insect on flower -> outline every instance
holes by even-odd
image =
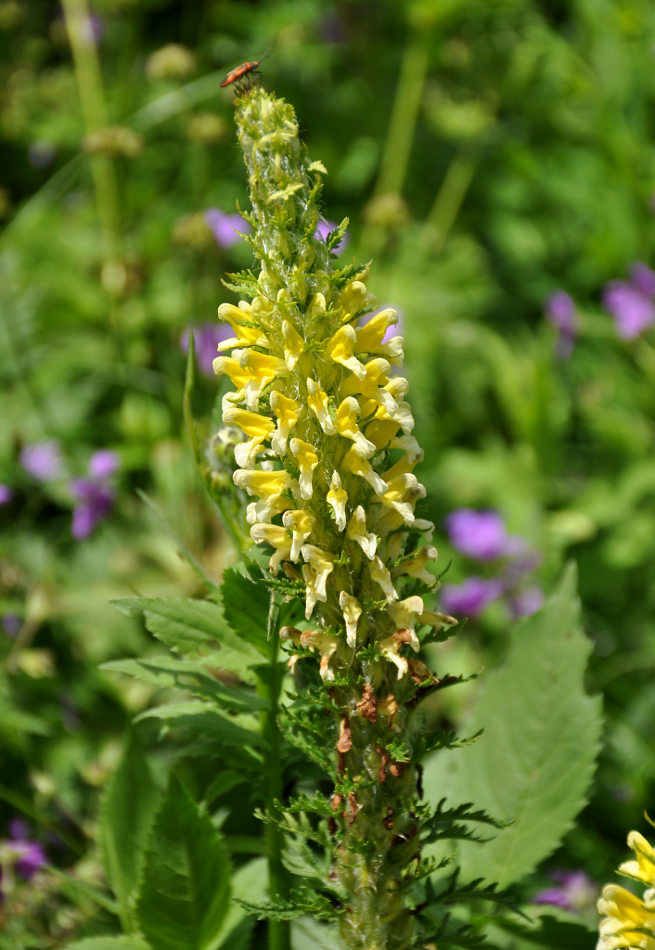
[[[258,61],[246,62],[236,67],[229,72],[220,86],[223,87],[234,84],[240,84],[243,79],[245,89],[250,83],[251,74],[257,70],[261,63],[271,50],[266,50]]]

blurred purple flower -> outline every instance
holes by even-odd
[[[643,262],[635,262],[631,265],[630,272],[630,281],[632,285],[643,294],[648,297],[655,297],[655,272]]]
[[[95,479],[106,479],[112,476],[118,470],[119,464],[119,460],[118,456],[114,451],[106,449],[102,449],[94,452],[90,459],[88,467],[88,472],[91,477]]]
[[[32,143],[29,147],[28,152],[28,161],[33,168],[44,169],[50,166],[54,159],[56,152],[55,146],[49,141],[41,140]]]
[[[4,505],[10,502],[13,496],[12,490],[10,486],[4,483],[0,483],[0,506]]]
[[[480,614],[485,607],[502,594],[503,590],[502,582],[497,579],[485,579],[478,576],[471,576],[459,585],[452,584],[444,585],[441,594],[441,606],[447,613],[475,617]]]
[[[635,262],[630,269],[630,282],[622,281],[612,281],[607,284],[603,293],[603,305],[613,316],[617,334],[621,339],[630,340],[637,338],[642,332],[655,322],[655,306],[653,300],[655,293],[655,273],[643,262]]]
[[[507,599],[509,604],[510,609],[514,618],[518,618],[524,616],[531,616],[539,610],[544,602],[544,595],[542,589],[537,585],[532,585],[521,590],[510,592]]]
[[[217,355],[217,347],[219,343],[231,337],[233,332],[229,324],[222,322],[209,322],[186,330],[180,339],[180,346],[184,353],[188,353],[189,345],[189,333],[193,331],[196,358],[199,369],[205,376],[213,377],[213,362]]]
[[[514,553],[516,539],[509,539],[503,519],[494,510],[479,511],[462,507],[450,513],[445,520],[451,543],[460,553],[477,560],[490,561],[508,553]]]
[[[337,228],[337,224],[330,221],[320,219],[315,232],[315,237],[326,241],[329,234]],[[338,245],[333,250],[335,254],[340,254],[345,248],[349,241],[349,237],[346,232]]]
[[[93,453],[88,463],[88,477],[71,479],[69,488],[76,503],[73,513],[71,528],[71,534],[77,540],[82,540],[90,536],[94,529],[111,511],[115,498],[115,491],[109,480],[118,468],[119,462],[117,454],[111,450],[101,449]]]
[[[8,614],[4,614],[0,619],[0,625],[6,635],[13,638],[17,635],[21,628],[22,624],[22,619],[16,614],[10,613]]]
[[[59,446],[55,439],[49,439],[26,446],[21,451],[19,461],[24,470],[37,481],[46,482],[53,480],[61,476],[63,468]]]
[[[547,888],[537,893],[532,899],[532,903],[539,904],[553,905],[572,912],[580,912],[592,906],[598,895],[598,890],[591,878],[582,870],[573,871],[555,870],[549,875],[551,879],[557,886]]]
[[[47,864],[47,858],[42,847],[38,842],[30,840],[29,831],[25,823],[18,819],[14,819],[9,825],[9,837],[0,842],[0,847],[13,863],[18,873],[24,878],[28,880],[41,868]]]
[[[91,534],[99,522],[105,518],[113,506],[115,495],[113,488],[104,482],[89,478],[77,478],[71,480],[70,487],[71,493],[76,503],[73,513],[71,529],[72,536],[77,540],[83,540]]]
[[[560,290],[553,293],[549,296],[546,302],[545,314],[548,321],[558,332],[556,347],[556,353],[559,358],[566,359],[570,356],[574,346],[578,330],[578,323],[575,305],[571,297],[565,292]]]
[[[240,241],[242,235],[250,233],[251,229],[250,224],[237,213],[231,214],[225,213],[217,208],[210,208],[205,213],[205,220],[213,232],[217,244],[224,249],[228,249]]]

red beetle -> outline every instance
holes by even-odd
[[[258,61],[246,62],[236,67],[228,73],[224,80],[219,86],[225,87],[234,83],[237,83],[250,73],[256,71],[262,61],[268,54],[269,50],[267,50]]]

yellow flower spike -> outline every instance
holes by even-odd
[[[627,875],[650,886],[655,886],[655,851],[645,837],[636,831],[630,831],[627,841],[629,847],[635,852],[636,859],[622,863],[619,867],[619,872]]]
[[[307,562],[303,566],[302,571],[306,586],[306,603],[305,618],[309,620],[317,601],[326,602],[327,598],[326,586],[328,577],[334,567],[334,556],[313,545],[304,544],[301,549],[302,558]]]
[[[404,561],[391,571],[392,579],[402,575],[407,575],[417,578],[427,585],[432,586],[437,582],[437,578],[425,569],[427,562],[438,559],[438,552],[436,548],[430,545],[425,545],[414,556],[409,559]]]
[[[380,641],[378,645],[382,654],[397,667],[398,671],[397,678],[400,680],[408,671],[409,667],[407,659],[398,652],[404,644],[409,643],[416,651],[415,640],[415,634],[409,629],[402,628],[397,630],[390,636]]]
[[[373,579],[382,589],[389,604],[397,600],[399,596],[393,585],[389,571],[377,554],[370,562],[369,567],[370,574]]]
[[[321,661],[319,671],[322,679],[328,681],[334,681],[334,673],[329,667],[329,661],[332,655],[337,651],[339,644],[338,639],[319,630],[310,630],[302,631],[292,627],[282,627],[279,634],[281,640],[291,640],[295,646],[317,651],[321,654]],[[292,670],[299,657],[295,655]]]
[[[298,403],[274,389],[270,396],[270,406],[277,418],[277,430],[271,439],[271,448],[279,457],[286,452],[289,434],[297,422],[300,409]]]
[[[214,359],[213,364],[213,370],[216,375],[226,374],[236,389],[236,391],[226,393],[224,399],[224,403],[238,402],[242,399],[246,385],[251,381],[251,375],[234,356],[229,357],[223,356],[219,356]]]
[[[217,351],[220,352],[237,347],[247,347],[252,346],[269,347],[269,341],[266,335],[257,327],[245,326],[238,326],[235,330],[237,336],[222,341],[217,344]]]
[[[284,352],[286,364],[289,370],[293,370],[297,363],[305,348],[305,342],[288,320],[282,320],[282,333],[284,344]]]
[[[307,401],[310,408],[315,414],[323,431],[330,435],[335,434],[335,427],[329,412],[328,403],[328,396],[318,384],[312,378],[306,378],[308,393]]]
[[[352,648],[356,647],[357,626],[359,618],[362,613],[362,609],[357,598],[341,590],[339,597],[339,605],[342,611],[346,628],[346,638],[348,646]]]
[[[234,448],[234,456],[237,463],[241,468],[247,469],[252,467],[256,460],[256,455],[264,441],[269,438],[275,427],[273,422],[268,418],[253,412],[228,405],[223,412],[223,424],[237,426],[245,435],[251,437],[248,442],[237,444]]]
[[[238,307],[231,303],[223,303],[218,308],[218,317],[220,321],[230,323],[234,329],[235,324],[241,324],[251,318],[252,310],[252,306],[245,301],[241,301]]]
[[[325,314],[327,307],[326,299],[324,295],[319,292],[310,301],[307,311],[308,318],[312,320],[320,317]]]
[[[290,442],[290,448],[291,452],[296,459],[300,469],[300,476],[299,480],[300,492],[301,497],[306,500],[310,499],[313,494],[313,473],[318,464],[318,457],[312,445],[298,438],[293,438]]]
[[[338,300],[338,306],[344,313],[344,322],[350,321],[362,311],[369,304],[370,296],[366,284],[361,280],[357,279],[352,281],[345,287]]]
[[[416,618],[421,616],[424,612],[424,603],[422,598],[416,594],[407,598],[398,601],[388,607],[388,612],[396,626],[406,628],[413,624]]]
[[[299,560],[302,546],[306,540],[310,537],[315,525],[315,517],[309,512],[302,509],[289,509],[283,514],[282,519],[284,526],[292,532],[292,543],[290,551],[290,559],[295,562]]]
[[[396,409],[390,414],[383,405],[378,405],[375,411],[375,419],[379,419],[384,421],[392,419],[397,422],[404,434],[409,435],[413,430],[415,423],[409,403],[402,400],[396,403]]]
[[[386,491],[382,494],[380,499],[385,506],[392,508],[400,514],[405,524],[413,524],[414,518],[413,508],[416,501],[420,498],[425,496],[425,489],[411,472],[396,477],[385,483],[388,487]]]
[[[388,485],[380,475],[375,472],[367,459],[361,453],[360,449],[357,445],[353,445],[348,451],[343,459],[342,464],[345,469],[361,477],[369,483],[377,495],[383,495],[388,489]]]
[[[401,397],[406,395],[409,388],[409,382],[405,376],[393,376],[385,386],[385,390],[391,394],[397,402]]]
[[[345,325],[338,330],[328,343],[326,350],[327,356],[351,371],[359,379],[363,381],[366,377],[366,368],[354,354],[354,348],[356,344],[356,332],[352,326]]]
[[[358,427],[357,422],[360,411],[358,400],[351,396],[343,399],[336,411],[336,429],[339,434],[355,443],[364,457],[370,457],[376,450],[376,445],[365,437]]]
[[[377,538],[375,533],[367,532],[366,515],[364,508],[361,505],[356,508],[351,517],[347,527],[346,537],[350,540],[352,540],[359,544],[366,557],[370,560],[375,557],[377,545]]]
[[[364,431],[366,438],[374,444],[376,450],[381,450],[388,447],[395,447],[393,441],[400,427],[399,422],[389,419],[382,419],[374,418],[366,427]]]
[[[291,503],[282,497],[283,492],[291,490],[296,484],[291,476],[285,471],[272,471],[239,469],[234,472],[233,479],[236,486],[261,499],[255,506],[248,505],[247,520],[250,524],[270,521],[275,515],[291,507]]]
[[[365,365],[364,375],[357,375],[346,378],[342,384],[341,389],[342,398],[349,395],[361,395],[380,403],[379,395],[381,392],[393,399],[383,388],[389,381],[388,374],[391,368],[390,362],[383,358],[376,357],[369,360]],[[353,328],[341,328],[344,330]]]
[[[597,945],[597,950],[633,950],[638,947],[644,950],[655,950],[655,892],[652,886],[648,886],[642,899],[638,897],[619,885],[609,884],[604,887],[597,905],[598,911],[602,918],[599,927],[600,938]],[[637,831],[631,831],[628,836],[628,844],[635,853],[637,859],[620,864],[619,871],[646,885],[655,884],[655,851],[648,841]]]
[[[384,343],[383,339],[388,328],[398,322],[398,317],[396,311],[389,309],[380,312],[370,318],[365,325],[357,329],[357,352],[364,352],[382,355],[393,363],[400,364],[404,357],[402,336],[396,336]]]
[[[257,408],[257,402],[264,388],[285,370],[285,364],[280,358],[249,349],[241,352],[239,360],[243,368],[251,374],[251,379],[245,388],[245,392],[247,408],[253,410]]]
[[[265,542],[270,544],[276,549],[269,562],[269,568],[272,573],[276,573],[280,565],[281,561],[289,558],[291,547],[291,539],[287,530],[279,525],[259,523],[252,526],[250,532],[253,541],[257,544]]]
[[[248,504],[246,511],[246,522],[250,525],[254,525],[258,523],[268,523],[277,515],[292,507],[292,502],[280,495],[273,495]]]
[[[341,479],[339,473],[335,470],[332,475],[330,486],[326,496],[326,500],[333,510],[335,517],[335,521],[339,530],[344,531],[346,527],[346,503],[348,500],[347,492],[343,489]]]
[[[404,451],[407,455],[409,463],[412,467],[423,459],[424,453],[415,437],[410,435],[397,436],[390,441],[390,448]]]

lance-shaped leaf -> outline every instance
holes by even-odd
[[[445,796],[450,804],[473,802],[497,820],[513,822],[483,846],[463,841],[459,850],[463,879],[483,878],[503,888],[524,876],[555,849],[585,803],[598,752],[602,721],[600,698],[586,695],[583,682],[591,644],[581,629],[575,570],[569,567],[557,592],[537,614],[520,622],[516,627],[505,666],[486,677],[468,731],[485,730],[474,747],[438,755],[427,763],[424,779],[425,794],[435,802]]]
[[[107,877],[118,899],[120,915],[124,930],[135,931],[133,903],[143,861],[143,850],[148,833],[160,797],[146,757],[133,732],[129,737],[121,760],[111,778],[101,803],[100,844],[103,863]]]
[[[118,598],[112,603],[125,613],[143,612],[147,629],[171,649],[184,656],[196,656],[199,650],[206,653],[218,647],[215,654],[216,666],[236,673],[246,682],[255,683],[256,677],[251,667],[261,662],[261,656],[256,649],[233,632],[220,607],[210,601],[181,598],[138,598]]]
[[[137,914],[141,931],[156,950],[213,950],[220,945],[223,923],[230,906],[229,887],[229,862],[221,837],[207,816],[201,812],[174,777],[162,806],[155,819],[147,851],[141,887],[137,905]]]

